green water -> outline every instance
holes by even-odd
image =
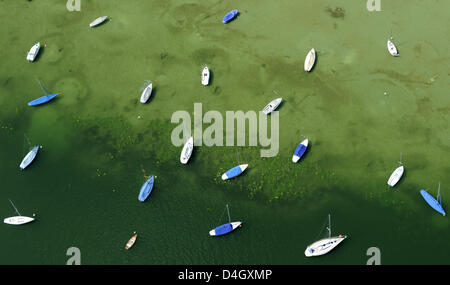
[[[36,1],[0,0],[1,35],[0,102],[0,214],[3,219],[15,214],[7,198],[12,199],[22,215],[38,214],[36,222],[18,227],[2,224],[0,228],[0,264],[66,264],[66,249],[73,246],[81,249],[81,264],[366,264],[368,247],[380,247],[382,264],[448,264],[450,222],[427,206],[418,192],[423,188],[435,195],[440,180],[444,209],[448,210],[450,191],[448,155],[450,149],[449,116],[449,1],[381,1],[382,12],[368,12],[365,1],[294,1],[290,0],[216,1],[155,1],[81,0],[81,12],[67,12],[65,0]],[[194,102],[203,103],[203,111],[260,110],[275,97],[274,87],[285,101],[280,108],[280,151],[275,158],[260,158],[260,147],[239,147],[240,161],[251,166],[240,178],[223,182],[219,175],[236,164],[235,147],[196,147],[188,165],[179,164],[180,147],[173,146],[170,137],[175,124],[169,123],[173,112],[183,109],[193,114]],[[350,237],[327,256],[307,260],[303,253],[307,245],[318,239],[324,227],[328,213],[332,214],[332,234],[346,234]],[[209,238],[208,231],[227,220],[221,216],[228,202],[232,220],[242,219],[244,227],[223,238]],[[26,103],[42,95],[36,76],[50,92],[63,92],[51,103],[34,109]],[[157,175],[154,191],[144,204],[137,201],[138,191],[145,180],[141,168],[149,175]],[[302,139],[302,129],[310,142],[309,151],[299,164],[291,163],[292,152]],[[31,145],[43,145],[35,162],[23,172],[17,167]],[[398,164],[401,152],[405,175],[394,189],[387,189],[386,181]],[[147,105],[139,104],[140,88],[146,80],[152,80],[156,89]],[[316,65],[311,74],[303,71],[304,59],[311,46],[318,50]],[[25,61],[27,51],[37,41],[46,44],[35,63]],[[206,88],[199,83],[204,63],[212,70],[212,83]],[[385,43],[391,32],[400,54],[396,59],[389,55]],[[239,9],[240,16],[226,26],[220,22],[230,9]],[[103,14],[112,20],[94,29],[87,24]],[[139,235],[136,245],[128,252],[123,247],[135,230]]]

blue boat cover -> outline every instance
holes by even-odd
[[[438,212],[442,214],[442,215],[446,215],[446,214],[441,204],[425,190],[420,190],[420,193],[427,203],[434,209]]]
[[[154,182],[154,177],[152,176],[145,182],[141,188],[138,199],[139,201],[144,202],[145,200],[150,194],[152,190]]]
[[[294,152],[294,155],[299,156],[297,157],[301,158],[305,152],[307,148],[302,144],[300,143],[297,147]]]
[[[224,23],[228,23],[230,21],[237,15],[238,11],[239,10],[234,9],[236,10],[233,10],[226,14],[225,17],[224,17],[222,22]]]
[[[232,225],[229,223],[228,223],[217,227],[214,229],[217,237],[218,236],[230,233],[233,229]]]
[[[59,94],[49,94],[34,100],[28,103],[29,106],[34,106],[42,104],[47,102],[51,100],[57,96]]]
[[[232,168],[225,173],[226,174],[228,178],[232,178],[237,176],[241,174],[242,172],[242,171],[239,165],[237,166],[236,166]]]

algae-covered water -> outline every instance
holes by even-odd
[[[81,264],[367,264],[367,248],[378,247],[381,253],[381,264],[448,264],[450,221],[429,208],[418,192],[425,188],[435,197],[439,182],[444,209],[449,210],[450,192],[449,160],[450,140],[449,53],[450,1],[381,0],[381,11],[369,11],[364,0],[299,0],[197,1],[171,0],[157,1],[81,0],[81,10],[69,12],[64,0],[0,0],[1,35],[0,62],[0,216],[4,218],[15,215],[10,198],[23,216],[37,214],[35,222],[21,226],[0,225],[0,264],[64,264],[71,257],[65,254],[69,247],[78,247],[81,252]],[[197,146],[188,165],[179,163],[181,147],[171,144],[172,114],[182,109],[193,115],[194,103],[202,103],[203,114],[214,109],[225,116],[226,111],[259,111],[276,96],[284,98],[279,110],[279,151],[277,156],[265,159],[260,156],[261,146]],[[346,234],[350,237],[328,255],[311,259],[304,257],[305,247],[322,236],[330,212],[333,234]],[[230,206],[231,220],[243,220],[243,227],[225,237],[213,238],[208,235],[209,230],[226,221],[225,204]],[[236,148],[241,163],[249,163],[249,169],[237,179],[223,182],[219,177],[222,173],[236,164]],[[52,93],[62,92],[52,103],[33,108],[26,103],[43,95],[36,78]],[[156,175],[154,191],[145,203],[137,202],[138,191],[145,180],[144,175]],[[406,172],[395,188],[388,189],[386,181],[399,162],[401,153]],[[24,171],[19,170],[19,163],[32,145],[43,145],[34,163]],[[292,152],[303,137],[309,138],[309,150],[298,164],[291,163]],[[139,104],[140,89],[146,80],[151,80],[155,88],[147,105]],[[318,51],[315,67],[309,74],[303,70],[304,58],[312,46]],[[36,61],[30,64],[25,58],[30,47],[38,41],[44,45]],[[200,84],[201,70],[206,63],[212,71],[211,85],[205,87]],[[387,51],[386,42],[391,35],[401,55],[393,58]],[[232,9],[239,9],[239,16],[227,25],[222,23],[223,16]],[[90,22],[102,15],[109,15],[109,21],[94,29],[89,27]],[[135,246],[128,252],[123,247],[135,230],[139,235]]]

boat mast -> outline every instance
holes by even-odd
[[[330,213],[328,217],[329,225],[327,228],[327,229],[329,233],[329,239],[331,236],[331,224]]]
[[[229,220],[229,223],[231,223],[231,220],[229,212],[228,204],[226,204],[227,211]]]
[[[11,200],[9,199],[10,202],[19,216],[22,216],[17,209]]]
[[[239,157],[238,150],[236,147],[237,157],[238,165],[240,165]]]
[[[440,188],[440,181],[439,183],[438,189],[438,193],[437,200],[440,205],[441,203]]]
[[[402,165],[402,153],[401,151],[399,164]]]

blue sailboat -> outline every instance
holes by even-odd
[[[219,236],[227,234],[233,231],[237,228],[242,226],[242,222],[240,221],[235,222],[231,222],[228,205],[227,203],[226,207],[228,214],[229,222],[225,224],[219,226],[213,229],[209,232],[210,236]]]
[[[304,154],[306,151],[308,144],[308,139],[305,139],[299,144],[295,150],[293,155],[292,160],[295,163],[297,163]]]
[[[248,166],[248,164],[245,164],[239,165],[239,162],[238,151],[237,154],[238,165],[230,169],[223,174],[222,175],[222,180],[225,180],[233,178],[239,175],[244,171],[245,171]]]
[[[436,199],[432,196],[426,191],[422,189],[421,191],[420,189],[420,193],[427,203],[435,210],[444,216],[446,216],[446,214],[442,206],[440,192],[440,182],[439,185],[437,199]]]
[[[146,199],[150,194],[152,190],[154,182],[154,176],[151,176],[143,185],[140,190],[140,191],[138,199],[139,201],[144,202]]]
[[[238,13],[238,10],[234,9],[235,10],[232,10],[224,16],[222,23],[223,21],[223,23],[227,23],[231,21],[231,20],[235,18]]]
[[[29,102],[28,105],[31,106],[36,106],[47,102],[55,98],[58,94],[56,93],[57,94],[52,94],[46,95]]]
[[[59,93],[50,94],[43,86],[39,80],[37,79],[38,82],[41,88],[46,95],[29,102],[28,105],[31,106],[35,106],[43,104],[48,102],[54,99]]]

